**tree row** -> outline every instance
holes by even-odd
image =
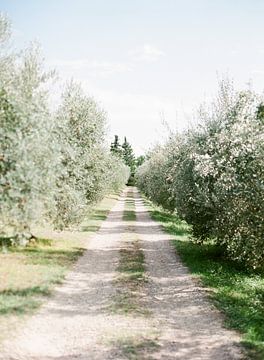
[[[61,229],[77,224],[82,220],[90,206],[100,200],[107,194],[124,186],[129,176],[129,169],[122,159],[112,153],[105,144],[106,124],[106,113],[93,98],[86,95],[78,84],[71,82],[65,86],[57,111],[51,111],[49,104],[49,83],[54,77],[54,73],[46,71],[37,46],[33,45],[18,53],[11,50],[10,41],[11,33],[9,20],[1,14],[0,21],[0,184],[0,236],[18,243],[26,243],[32,232],[32,228],[37,224],[50,224],[56,228]]]
[[[231,81],[221,81],[217,98],[208,106],[201,108],[197,116],[197,125],[180,134],[172,134],[167,142],[152,149],[147,156],[147,161],[137,170],[137,183],[140,189],[152,200],[170,211],[174,211],[191,226],[194,240],[198,242],[210,241],[220,246],[225,254],[231,258],[241,262],[246,266],[263,270],[264,258],[263,236],[264,232],[264,111],[263,98],[249,89],[245,91],[236,91]]]

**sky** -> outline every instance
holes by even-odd
[[[262,94],[264,86],[264,0],[258,0],[22,0],[0,0],[0,10],[8,15],[12,21],[14,37],[13,42],[17,48],[28,45],[30,41],[35,40],[41,44],[43,54],[49,67],[57,69],[60,79],[52,95],[52,101],[56,102],[56,94],[64,82],[72,78],[81,83],[87,94],[92,95],[108,113],[109,140],[117,133],[121,138],[126,136],[138,155],[143,153],[157,142],[165,138],[167,129],[164,122],[173,130],[182,130],[189,125],[199,104],[212,99],[217,90],[219,77],[227,75],[234,80],[236,87],[243,89],[250,83],[253,89]]]

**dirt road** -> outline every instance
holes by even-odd
[[[237,334],[224,328],[221,316],[207,299],[203,289],[195,283],[177,256],[170,242],[170,237],[162,231],[159,225],[151,219],[137,190],[133,189],[130,193],[124,192],[99,231],[89,243],[89,248],[68,275],[63,285],[57,288],[51,299],[9,340],[4,343],[0,353],[0,359],[9,360],[59,360],[84,359],[88,360],[125,359],[171,359],[192,360],[205,359],[220,360],[243,359],[238,345],[239,339]],[[126,219],[124,215],[124,205],[128,196],[131,205],[135,206],[136,220]],[[140,272],[126,267],[125,260],[134,266],[137,260]]]

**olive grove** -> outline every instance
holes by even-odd
[[[172,135],[168,141],[162,146],[158,146],[149,153],[146,161],[137,171],[137,183],[139,187],[151,200],[169,210],[177,212],[179,216],[191,225],[194,239],[200,243],[209,239],[222,246],[228,256],[243,263],[247,266],[255,268],[263,268],[264,260],[264,248],[263,244],[264,224],[264,114],[263,99],[251,90],[241,91],[235,91],[233,84],[229,81],[225,80],[220,83],[218,95],[210,106],[201,108],[198,115],[198,125],[191,128],[181,134]]]
[[[84,93],[79,85],[72,82],[66,86],[61,103],[57,111],[53,112],[49,109],[48,100],[49,95],[47,84],[53,77],[53,73],[44,71],[44,64],[37,46],[33,45],[18,53],[12,51],[10,46],[11,28],[9,20],[1,14],[0,19],[0,197],[0,236],[10,238],[13,242],[25,243],[31,235],[31,229],[33,224],[49,222],[57,228],[62,229],[81,221],[87,207],[101,199],[107,194],[124,186],[129,176],[129,170],[125,164],[110,153],[105,144],[106,114],[93,98],[89,97]]]

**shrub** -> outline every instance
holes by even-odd
[[[224,80],[220,85],[218,96],[208,109],[201,109],[199,113],[199,125],[179,135],[174,135],[162,148],[154,149],[146,163],[139,168],[137,175],[138,185],[145,194],[153,200],[166,208],[177,211],[180,217],[192,225],[193,234],[197,241],[204,241],[209,238],[224,247],[231,258],[241,261],[246,265],[255,268],[262,268],[264,261],[263,235],[264,231],[264,224],[263,219],[264,207],[264,121],[262,100],[250,90],[236,92],[230,82]]]
[[[166,178],[167,166],[166,150],[158,145],[147,157],[147,160],[137,169],[135,177],[137,185],[155,204],[161,205],[165,208],[171,210],[173,207],[170,200],[171,200],[170,196],[168,183]]]

